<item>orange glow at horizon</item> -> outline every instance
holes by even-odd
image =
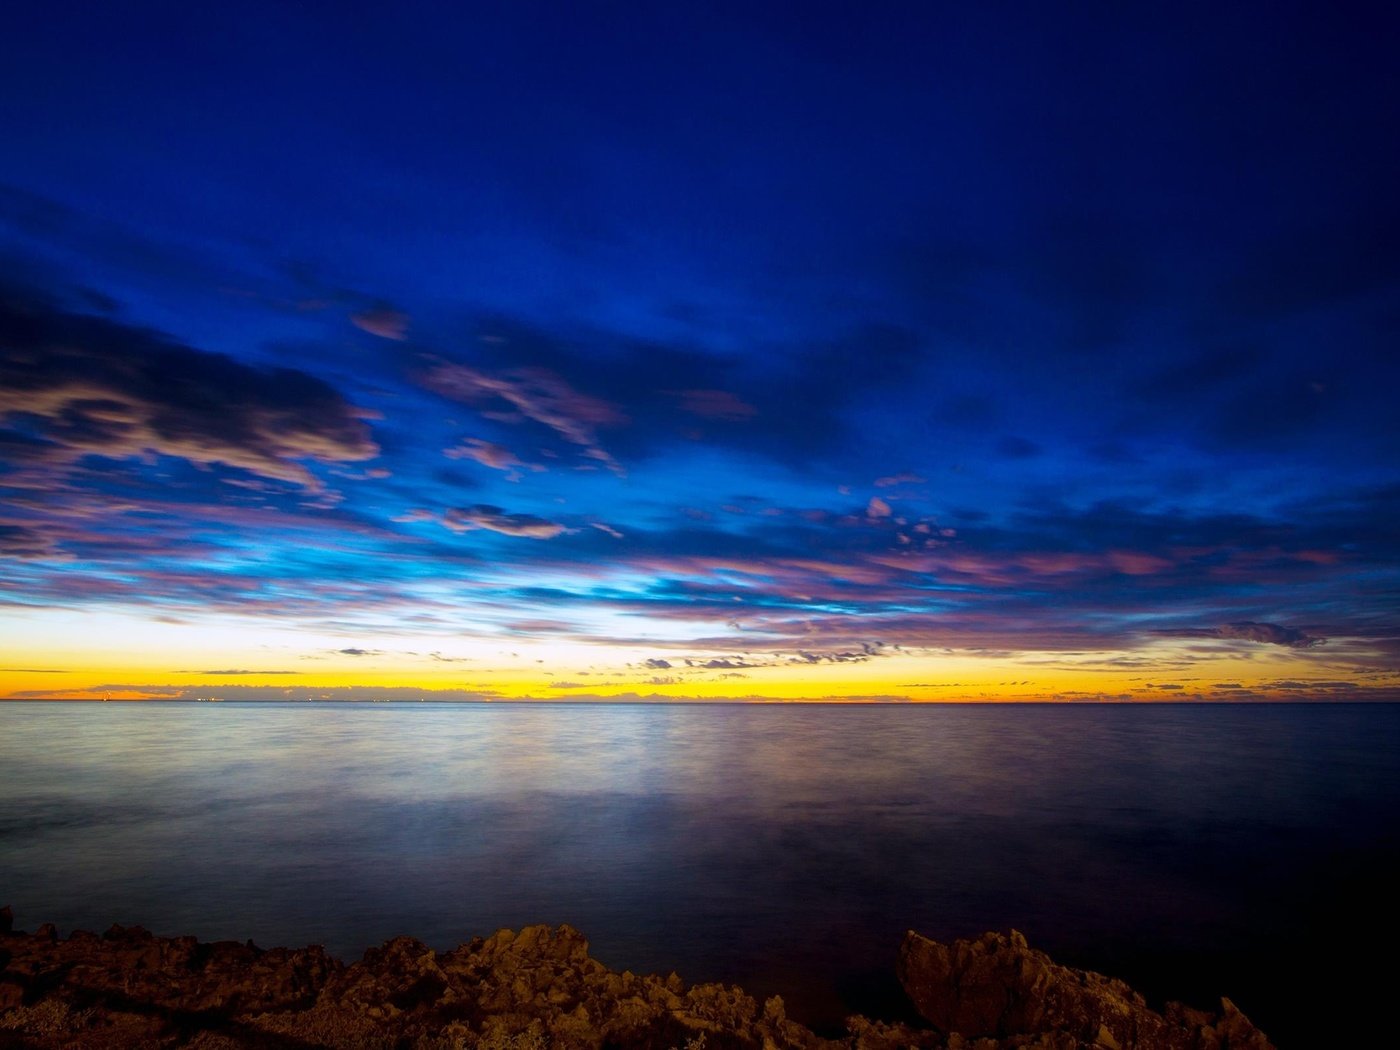
[[[555,641],[494,636],[429,640],[383,635],[367,640],[266,623],[174,624],[136,617],[65,613],[29,618],[18,646],[8,647],[0,671],[0,697],[19,699],[372,699],[376,690],[398,700],[415,690],[428,699],[554,700],[617,699],[776,701],[817,700],[945,702],[1140,701],[1299,699],[1311,681],[1323,685],[1332,678],[1315,653],[1278,647],[1200,646],[1160,640],[1125,653],[1028,651],[990,655],[974,651],[910,649],[837,661],[814,661],[797,654],[760,650],[739,653],[655,644],[642,648],[575,640]],[[1396,684],[1393,676],[1376,676],[1369,684],[1376,698]],[[1354,699],[1370,695],[1362,682]]]

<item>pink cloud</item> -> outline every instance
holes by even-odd
[[[429,388],[447,397],[470,404],[488,404],[494,400],[503,401],[512,407],[512,413],[486,412],[482,414],[503,422],[516,422],[523,417],[548,427],[565,440],[584,449],[584,454],[603,463],[619,474],[622,468],[599,444],[596,428],[623,425],[628,419],[622,412],[607,402],[576,390],[554,372],[541,368],[524,368],[493,374],[465,365],[443,363],[428,372],[424,380]]]
[[[1109,565],[1121,574],[1139,576],[1160,574],[1174,568],[1173,563],[1165,558],[1143,552],[1119,550],[1114,550],[1107,553],[1106,558]]]
[[[563,525],[528,514],[506,513],[497,507],[486,505],[475,505],[464,508],[451,508],[443,515],[443,524],[454,531],[468,531],[482,529],[506,535],[536,539],[547,539],[555,537],[566,531]]]
[[[508,481],[519,481],[522,476],[519,467],[536,472],[544,472],[548,469],[541,464],[525,462],[518,458],[513,451],[503,445],[478,438],[470,438],[458,446],[444,450],[444,456],[455,459],[469,459],[490,468],[506,472]]]
[[[379,308],[350,315],[351,322],[362,330],[382,338],[398,341],[406,339],[410,321],[407,315],[391,308]]]
[[[450,458],[460,459],[465,458],[497,470],[509,470],[510,468],[524,465],[511,450],[502,445],[477,438],[466,439],[462,445],[445,450],[444,454]]]

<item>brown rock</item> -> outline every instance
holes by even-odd
[[[1009,936],[989,933],[976,940],[943,945],[910,931],[906,935],[897,961],[899,979],[922,1016],[942,1032],[1004,1040],[1022,1036],[1061,1035],[1071,1038],[1075,1045],[1113,1050],[1203,1050],[1270,1049],[1267,1039],[1227,999],[1219,1016],[1174,1005],[1163,1015],[1151,1010],[1142,997],[1121,981],[1091,972],[1061,967],[1042,952],[1031,949],[1022,935],[1014,930]]]
[[[916,1002],[938,1031],[852,1017],[846,1038],[827,1041],[788,1017],[780,997],[760,1004],[740,988],[715,984],[686,985],[679,977],[613,972],[589,957],[587,940],[568,926],[503,930],[441,954],[408,936],[389,940],[347,968],[319,948],[266,950],[245,943],[159,937],[139,927],[112,926],[101,937],[78,930],[62,941],[50,927],[30,934],[14,933],[12,921],[0,934],[0,1046],[137,1048],[188,1045],[203,1050],[256,1046],[311,1048],[366,1047],[479,1050],[545,1048],[564,1050],[679,1050],[701,1046],[709,1050],[1149,1050],[1271,1050],[1266,1040],[1227,999],[1217,1015],[1172,1004],[1163,1015],[1154,1014],[1122,982],[1059,967],[1015,935],[944,946],[910,934],[900,955],[900,973]]]

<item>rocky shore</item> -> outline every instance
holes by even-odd
[[[348,966],[316,947],[259,949],[250,942],[199,943],[194,937],[160,938],[138,927],[113,926],[101,935],[77,930],[64,939],[48,924],[28,934],[14,929],[10,908],[0,909],[0,1047],[99,1048],[193,1047],[201,1050],[329,1048],[443,1050],[543,1050],[547,1048],[679,1050],[893,1050],[912,1047],[928,1050],[1077,1050],[1270,1050],[1271,1044],[1227,998],[1214,1013],[1170,1003],[1158,1013],[1122,981],[1058,965],[1015,932],[943,945],[910,931],[898,952],[898,975],[926,1028],[851,1017],[844,1036],[826,1039],[787,1017],[780,997],[760,1003],[737,987],[686,983],[679,977],[614,972],[588,956],[588,941],[570,926],[502,930],[441,953],[410,937],[394,938]]]

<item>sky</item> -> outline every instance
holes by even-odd
[[[1332,700],[1400,700],[1400,151],[1396,13],[1380,5],[829,4],[423,3],[74,4],[61,0],[7,10],[0,69],[0,697],[137,699]]]

